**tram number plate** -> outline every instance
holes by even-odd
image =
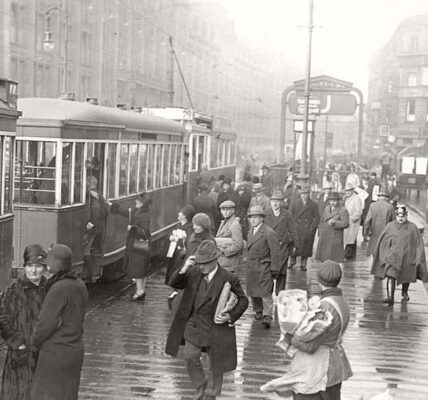
[[[412,178],[408,178],[408,184],[416,184],[416,178],[414,177],[410,177]]]

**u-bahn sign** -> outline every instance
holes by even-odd
[[[351,94],[339,93],[316,93],[311,93],[309,109],[309,114],[348,115],[354,115],[356,110],[357,104],[355,96]],[[297,92],[291,94],[289,100],[289,111],[294,114],[303,114],[304,109],[301,104],[304,103],[304,98]],[[314,106],[318,104],[318,107]],[[318,110],[318,112],[314,111]]]

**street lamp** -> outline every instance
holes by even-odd
[[[55,47],[55,43],[52,38],[52,34],[50,26],[50,21],[52,13],[55,12],[61,13],[62,9],[58,7],[50,7],[46,12],[46,24],[45,39],[43,43],[43,49],[47,52],[51,52]],[[66,14],[65,19],[64,46],[64,69],[62,83],[61,93],[67,93],[67,79],[68,59],[69,23],[68,17]]]

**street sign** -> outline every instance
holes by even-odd
[[[309,102],[308,113],[312,115],[319,115],[320,113],[320,107],[321,101],[318,99],[310,99]],[[305,99],[303,98],[297,98],[297,113],[300,114],[304,114],[305,108]]]
[[[319,114],[324,115],[354,115],[357,107],[357,101],[354,95],[346,93],[330,93],[312,92],[310,100],[319,102]],[[299,101],[302,97],[300,92],[295,92],[290,94],[288,101],[289,106],[289,111],[294,114],[302,114],[299,110]],[[313,107],[315,107],[315,103],[313,103]]]

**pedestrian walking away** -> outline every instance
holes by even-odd
[[[248,215],[250,222],[250,228],[248,236],[247,249],[246,275],[247,293],[251,298],[256,320],[261,320],[264,327],[270,329],[273,311],[273,301],[272,296],[274,284],[274,279],[278,279],[281,263],[281,258],[278,238],[274,230],[262,222],[266,215],[260,206],[255,206],[250,208]]]
[[[48,283],[48,290],[32,338],[32,348],[40,349],[31,390],[31,400],[77,400],[84,355],[83,336],[83,326],[88,299],[88,294],[85,284],[80,280],[72,269],[72,253],[70,248],[62,244],[56,244],[49,250],[47,258],[48,268],[53,274]]]
[[[217,248],[215,242],[208,240],[201,243],[194,256],[189,257],[182,268],[174,273],[170,281],[171,286],[177,289],[184,289],[183,297],[170,329],[165,350],[166,354],[176,357],[180,346],[184,339],[184,356],[188,372],[192,385],[195,389],[194,399],[203,400],[215,400],[221,393],[224,373],[235,369],[237,365],[237,354],[235,324],[248,307],[248,300],[240,284],[238,277],[219,266],[217,260],[221,253]],[[217,313],[218,305],[232,295],[235,299],[235,305],[224,312]],[[205,374],[200,361],[202,350],[209,355],[209,372]]]
[[[281,291],[285,289],[288,263],[288,259],[293,250],[296,252],[296,248],[298,248],[298,238],[297,231],[290,212],[284,208],[284,194],[279,190],[273,192],[271,199],[271,209],[267,214],[264,220],[265,224],[274,230],[277,235],[280,249],[280,263],[281,263],[275,289],[276,295]]]
[[[217,207],[216,202],[209,194],[210,189],[208,185],[204,184],[198,185],[198,194],[193,200],[192,204],[195,209],[196,213],[203,213],[208,215],[211,220],[212,226],[214,227],[218,218],[218,211]]]
[[[349,225],[349,215],[345,208],[340,203],[340,198],[339,193],[335,192],[330,193],[329,201],[330,205],[325,208],[324,213],[321,219],[319,227],[319,236],[318,243],[315,255],[315,259],[321,261],[332,260],[342,264],[344,260],[344,231]]]
[[[402,285],[402,296],[401,303],[407,303],[410,299],[408,293],[410,283],[414,282],[418,279],[425,283],[428,282],[428,276],[423,239],[416,225],[408,220],[408,215],[406,205],[397,205],[395,210],[396,220],[387,224],[380,236],[373,254],[372,274],[382,279],[387,279],[386,289],[387,295],[383,302],[389,306],[394,305],[394,297],[396,285]]]
[[[1,334],[7,345],[7,351],[5,363],[3,369],[0,399],[17,400],[30,400],[30,391],[39,351],[31,347],[31,337],[46,294],[46,279],[43,275],[46,271],[46,252],[41,245],[35,244],[26,247],[24,251],[24,274],[10,284],[2,293],[0,307],[0,322]]]
[[[295,200],[291,205],[290,211],[295,225],[296,225],[298,237],[298,248],[294,251],[290,257],[289,268],[292,268],[296,263],[296,257],[301,256],[301,262],[300,267],[302,271],[306,271],[307,262],[308,258],[312,256],[313,246],[315,235],[319,222],[319,217],[317,204],[310,199],[309,189],[305,188],[301,192],[300,197]]]
[[[354,260],[356,256],[356,249],[357,245],[356,243],[358,232],[360,227],[360,223],[363,209],[363,204],[361,199],[355,191],[355,187],[352,183],[348,183],[345,189],[345,208],[348,212],[349,216],[349,225],[344,231],[345,259],[346,260]]]

